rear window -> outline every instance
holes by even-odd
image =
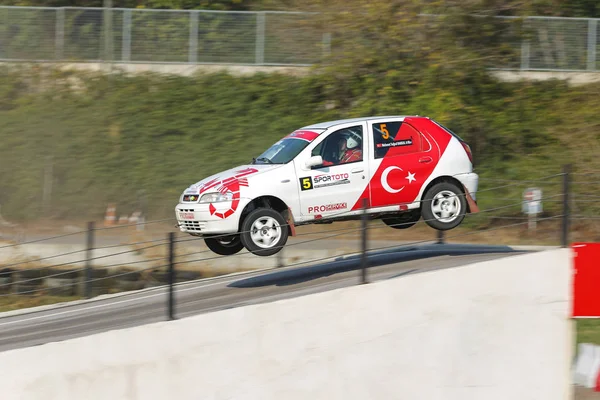
[[[449,133],[460,141],[463,142],[465,141],[458,135],[451,130],[440,123],[434,120],[431,121],[433,122]]]

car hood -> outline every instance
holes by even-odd
[[[258,175],[283,167],[283,164],[277,164],[273,165],[265,164],[249,164],[235,167],[215,174],[205,178],[195,183],[186,189],[184,193],[195,194],[201,194],[216,191],[220,191],[223,189],[228,189],[232,191],[237,191],[235,186],[248,186],[248,180]]]

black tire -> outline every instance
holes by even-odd
[[[463,191],[455,184],[448,182],[441,182],[431,187],[424,195],[421,210],[422,217],[430,227],[443,231],[452,229],[458,226],[463,220],[467,211],[467,203]],[[442,216],[445,210],[449,215],[446,217]]]
[[[270,256],[279,252],[287,242],[289,233],[286,221],[280,213],[270,208],[257,208],[246,216],[242,223],[240,237],[245,248],[250,252],[259,256]],[[265,241],[261,243],[261,239]]]
[[[393,216],[385,216],[381,218],[384,223],[388,226],[395,229],[407,229],[415,225],[419,220],[421,216],[419,209],[403,212]]]
[[[222,255],[232,255],[237,253],[244,248],[239,235],[228,236],[208,237],[204,238],[205,243],[210,250],[217,254]]]

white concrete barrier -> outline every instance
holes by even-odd
[[[0,396],[1,400],[134,399],[242,399],[246,400],[343,399],[387,399],[468,400],[520,399],[569,400],[571,391],[572,330],[569,318],[570,250],[560,249],[480,263],[458,268],[425,273],[259,305],[248,306],[184,319],[100,334],[52,344],[0,353]]]

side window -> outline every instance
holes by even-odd
[[[322,151],[324,143],[328,140],[326,139],[322,141],[312,150],[311,155],[312,156],[321,155],[322,157]]]
[[[422,151],[423,141],[421,134],[413,127],[407,123],[399,121],[391,122],[376,123],[372,125],[373,130],[374,148],[374,158],[379,159],[384,157],[391,151],[390,155],[395,155],[408,154]]]
[[[323,159],[323,166],[332,166],[354,162],[363,161],[363,131],[362,126],[356,126],[339,130],[332,133],[313,149],[311,155],[321,155]]]

